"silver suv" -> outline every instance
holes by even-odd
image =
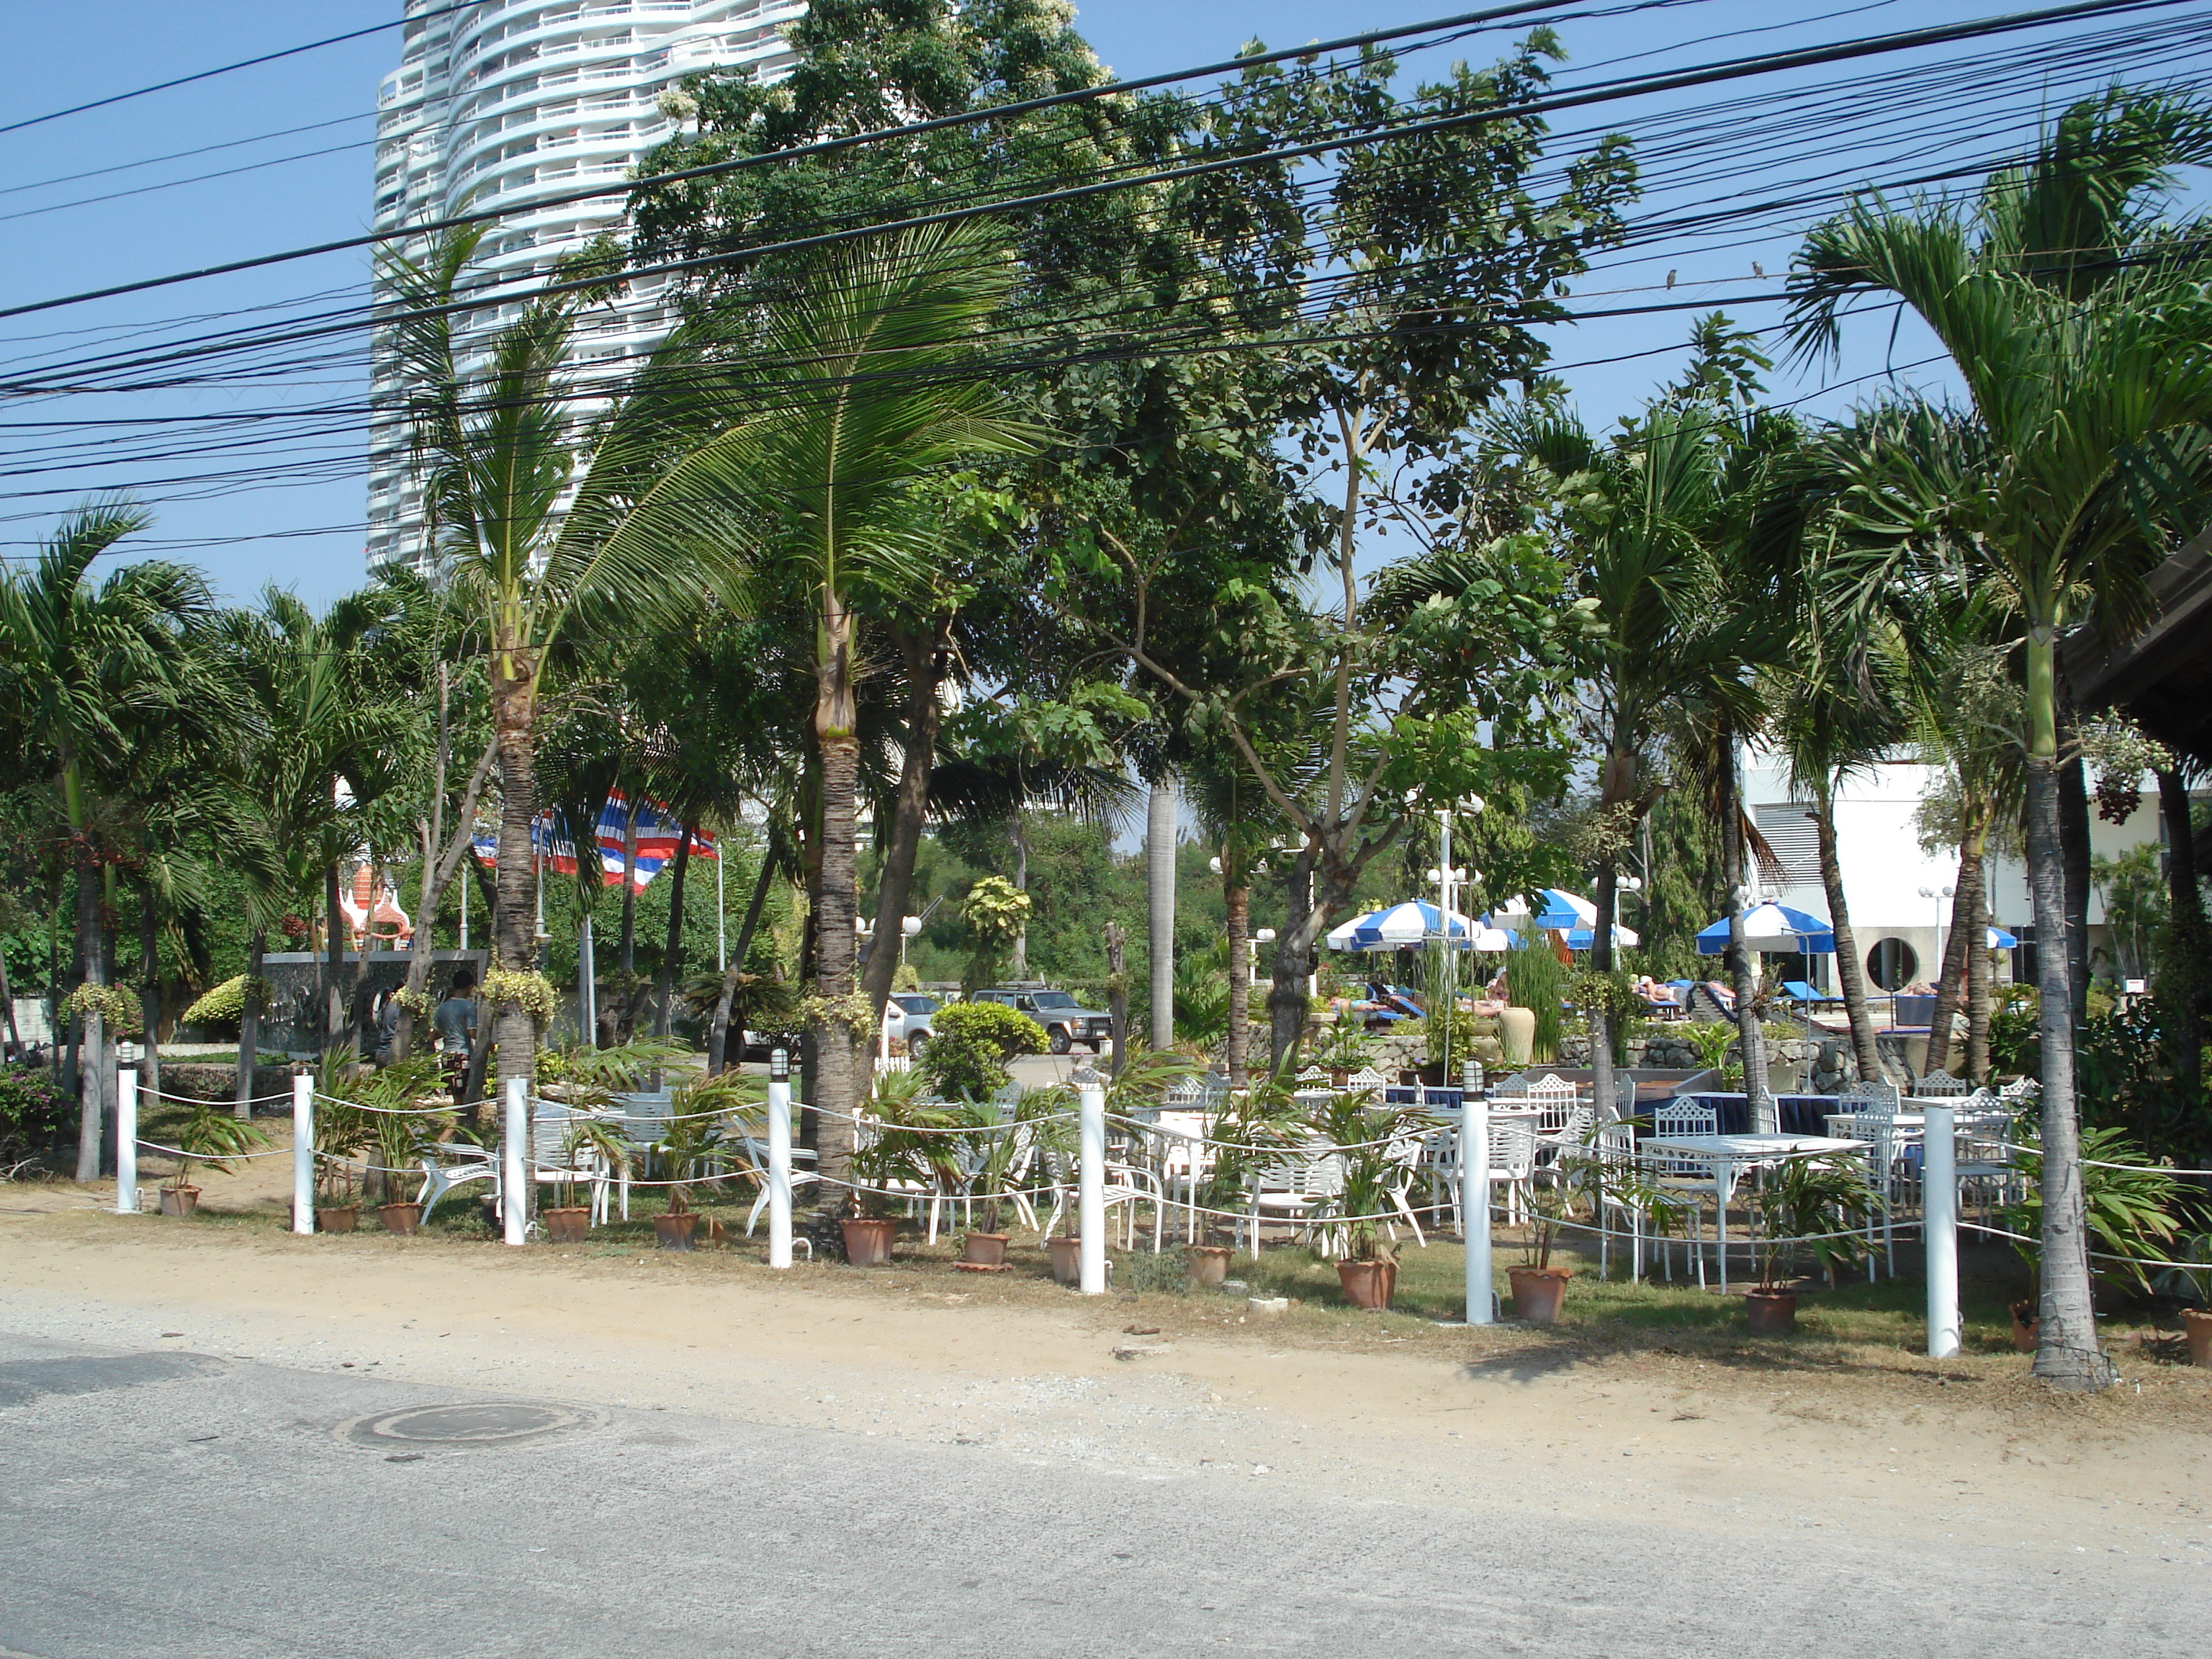
[[[885,1018],[889,1036],[904,1042],[908,1055],[919,1060],[933,1035],[933,1018],[941,1006],[936,999],[920,993],[893,993],[886,1004]]]
[[[1040,987],[1011,986],[996,988],[978,993],[976,1000],[999,1003],[1030,1016],[1045,1030],[1052,1054],[1066,1054],[1078,1043],[1086,1044],[1101,1054],[1111,1036],[1111,1018],[1105,1013],[1083,1008],[1070,993]]]

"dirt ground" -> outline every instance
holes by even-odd
[[[2028,1380],[2024,1357],[1985,1352],[1934,1363],[1893,1345],[1719,1342],[1694,1334],[1626,1343],[1577,1330],[1477,1329],[1307,1305],[1273,1320],[1218,1295],[1078,1297],[1035,1273],[965,1276],[921,1251],[877,1272],[823,1264],[772,1273],[758,1240],[679,1256],[622,1241],[514,1251],[470,1237],[293,1237],[282,1230],[289,1160],[274,1157],[206,1186],[216,1214],[189,1221],[103,1213],[98,1188],[14,1187],[0,1192],[0,1328],[132,1348],[168,1347],[511,1394],[679,1409],[899,1439],[984,1445],[1035,1460],[1075,1459],[1135,1474],[1204,1465],[1390,1502],[1451,1501],[1744,1530],[1832,1528],[1868,1534],[2203,1563],[2212,1554],[2212,1373],[2123,1359],[2124,1387],[2093,1401],[2055,1398]]]

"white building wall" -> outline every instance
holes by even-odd
[[[752,66],[763,78],[780,78],[794,62],[781,30],[805,13],[804,0],[483,0],[461,10],[406,25],[401,64],[380,88],[374,227],[387,229],[489,208],[507,210],[483,241],[477,270],[509,279],[518,294],[565,252],[623,224],[622,192],[538,210],[532,204],[599,181],[618,182],[672,130],[654,101],[661,92],[702,68]],[[419,487],[409,472],[402,382],[385,339],[373,341],[367,559],[417,561],[425,554]],[[647,277],[579,328],[569,354],[580,385],[611,385],[657,346],[673,322],[663,281]],[[459,325],[464,365],[471,335],[483,339],[518,312],[495,291]],[[408,15],[442,11],[447,0],[406,0]],[[579,401],[570,413],[580,423],[602,405]],[[418,255],[423,245],[410,241],[399,251]]]
[[[1948,942],[1950,902],[1922,897],[1920,890],[1955,885],[1956,856],[1923,851],[1915,821],[1920,803],[1938,779],[1934,769],[1901,762],[1883,764],[1839,785],[1835,803],[1837,836],[1845,893],[1862,959],[1884,938],[1903,940],[1918,958],[1917,978],[1929,978],[1941,961],[1939,939]],[[1997,927],[2016,932],[2033,920],[2024,868],[2018,860],[1995,854],[1986,864],[1991,916]],[[2094,854],[2108,858],[2161,838],[2154,782],[2146,777],[2144,803],[2124,826],[2108,823],[2091,812],[2091,842]],[[1745,799],[1755,818],[1764,823],[1780,815],[1794,798],[1784,760],[1754,751],[1746,756]],[[1825,919],[1829,912],[1816,866],[1792,863],[1792,880],[1771,897]],[[2105,918],[2102,901],[2093,886],[2088,915],[2093,950],[2099,943]]]

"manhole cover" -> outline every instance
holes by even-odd
[[[532,1403],[472,1402],[410,1407],[382,1413],[350,1421],[339,1431],[342,1437],[354,1443],[379,1447],[437,1445],[472,1446],[503,1443],[597,1425],[596,1418],[580,1410]]]

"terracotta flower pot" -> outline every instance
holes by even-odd
[[[421,1218],[421,1206],[411,1203],[396,1203],[380,1206],[378,1211],[380,1221],[387,1231],[404,1237],[411,1237],[418,1232]]]
[[[314,1212],[318,1231],[327,1233],[352,1233],[357,1231],[360,1211],[358,1205],[318,1207]]]
[[[1548,1325],[1556,1322],[1562,1310],[1567,1283],[1572,1275],[1572,1269],[1555,1267],[1510,1267],[1509,1276],[1516,1316],[1532,1324]]]
[[[2039,1308],[2034,1301],[2023,1301],[2010,1304],[2011,1335],[2014,1350],[2024,1352],[2032,1352],[2038,1347],[2039,1338]]]
[[[688,1251],[693,1248],[692,1237],[699,1218],[696,1212],[685,1212],[675,1213],[665,1213],[652,1218],[659,1249],[668,1250]]]
[[[1051,1237],[1047,1245],[1053,1279],[1060,1285],[1074,1285],[1080,1281],[1080,1242],[1075,1236]]]
[[[1337,1263],[1340,1284],[1347,1300],[1356,1308],[1364,1310],[1388,1310],[1395,1291],[1395,1264],[1381,1261],[1346,1259]]]
[[[159,1193],[161,1214],[174,1217],[188,1216],[195,1212],[201,1189],[193,1186],[163,1187]]]
[[[587,1206],[557,1206],[540,1209],[539,1214],[549,1242],[557,1243],[583,1243],[589,1231],[590,1211]]]
[[[1004,1263],[1009,1236],[1001,1232],[971,1232],[964,1236],[962,1261],[970,1264],[996,1267]]]
[[[1228,1267],[1233,1253],[1229,1246],[1195,1245],[1188,1248],[1186,1254],[1188,1279],[1192,1285],[1203,1288],[1218,1288],[1225,1280]]]
[[[2212,1310],[2191,1309],[2181,1312],[2192,1366],[2198,1368],[2212,1368]]]
[[[889,1265],[891,1260],[890,1249],[893,1224],[889,1218],[854,1218],[841,1222],[848,1261],[854,1266],[869,1267]]]
[[[1769,1335],[1790,1334],[1795,1331],[1799,1292],[1791,1289],[1765,1289],[1754,1287],[1747,1293],[1747,1311],[1750,1331],[1754,1334]]]

